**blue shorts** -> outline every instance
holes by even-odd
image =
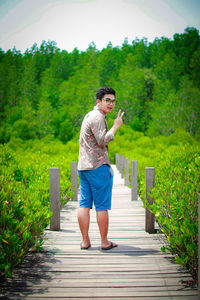
[[[79,171],[78,172],[80,179],[80,194],[79,207],[92,208],[94,204],[96,211],[107,210],[111,209],[112,188],[113,182],[113,175],[112,170],[109,165],[103,164],[102,166],[96,169]]]

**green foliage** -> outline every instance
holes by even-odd
[[[60,192],[62,205],[71,198],[72,192],[70,178],[70,161],[77,160],[78,150],[78,142],[77,140],[65,145],[58,141],[54,141],[51,136],[47,136],[46,138],[40,141],[39,140],[23,142],[23,140],[14,138],[6,145],[0,147],[1,154],[0,169],[0,257],[0,268],[1,276],[5,276],[10,277],[14,266],[21,262],[24,256],[30,249],[34,250],[41,250],[43,239],[43,231],[49,223],[51,214],[50,212],[49,193],[49,170],[53,167],[59,167],[61,176],[60,183]]]
[[[160,82],[158,82],[159,86],[156,88],[160,95],[156,95],[157,100],[150,104],[152,120],[149,123],[148,134],[153,136],[159,134],[169,135],[177,129],[175,128],[182,128],[189,132],[191,135],[195,135],[198,131],[200,127],[200,90],[194,87],[190,81],[186,77],[182,77],[182,82],[178,91],[172,90],[164,90],[161,95],[160,89]]]
[[[94,43],[91,43],[85,52],[79,52],[76,48],[70,53],[58,49],[54,41],[42,42],[39,48],[36,43],[23,54],[14,49],[5,53],[1,50],[0,70],[1,74],[0,91],[0,98],[1,126],[0,139],[2,143],[6,143],[14,136],[25,140],[38,138],[40,139],[50,134],[64,142],[70,140],[78,131],[84,116],[95,104],[95,93],[100,86],[109,85],[116,89],[116,97],[119,101],[117,108],[122,108],[125,112],[124,123],[130,125],[132,129],[150,134],[151,136],[164,135],[169,135],[179,128],[184,129],[199,139],[200,133],[199,113],[200,109],[200,96],[199,85],[200,71],[199,64],[200,38],[198,30],[194,28],[186,28],[184,34],[175,34],[173,40],[166,38],[156,39],[150,44],[146,38],[133,40],[130,45],[126,38],[121,47],[113,47],[110,42],[105,49],[98,51]],[[68,124],[72,134],[65,133]]]
[[[31,125],[27,120],[21,119],[19,120],[17,120],[13,125],[13,136],[19,137],[20,138],[24,140],[29,140],[27,139],[35,138],[35,133]]]
[[[58,138],[63,142],[65,142],[69,140],[73,137],[73,127],[71,123],[67,120],[66,120],[60,124],[60,130]]]
[[[200,180],[200,147],[192,147],[187,144],[184,146],[176,146],[172,147],[159,156],[155,162],[156,168],[156,176],[155,187],[151,190],[150,194],[155,203],[149,207],[155,215],[156,219],[162,231],[166,237],[168,242],[166,247],[171,253],[176,255],[175,261],[184,266],[189,270],[195,279],[197,279],[198,269],[198,196]]]

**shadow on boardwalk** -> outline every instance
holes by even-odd
[[[55,272],[57,271],[52,272],[52,265],[57,265],[62,264],[62,259],[57,258],[54,251],[53,252],[49,251],[44,251],[40,253],[29,253],[26,257],[23,263],[18,266],[15,270],[14,275],[14,280],[9,279],[1,283],[1,290],[2,296],[0,296],[1,299],[23,299],[30,295],[33,299],[35,294],[40,294],[41,297],[47,293],[52,281],[53,283],[56,275]],[[150,251],[153,255],[154,254],[160,251],[149,249],[145,252],[140,248],[127,245],[123,244],[118,248],[113,249],[108,252],[116,255],[120,253],[120,255],[136,256],[139,252],[139,256],[144,255],[149,255]],[[104,250],[97,246],[90,249],[87,253],[88,255],[92,255],[92,252],[101,254],[106,254]],[[72,271],[74,276],[75,271],[71,270],[66,270],[67,274],[64,278],[69,277],[71,279]],[[76,232],[71,230],[60,230],[63,232],[67,233]],[[45,280],[45,286],[42,284]],[[59,269],[57,272],[59,273]]]

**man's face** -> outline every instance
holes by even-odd
[[[112,111],[115,105],[115,96],[112,94],[105,94],[102,100],[97,99],[97,102],[100,109],[104,114],[106,114]]]

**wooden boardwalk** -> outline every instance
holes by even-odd
[[[108,251],[102,251],[100,247],[100,238],[96,220],[95,211],[91,210],[91,216],[90,235],[92,246],[89,250],[80,250],[81,237],[77,221],[77,202],[70,202],[63,209],[61,213],[61,231],[57,232],[46,230],[45,234],[48,239],[45,243],[44,252],[37,254],[29,254],[24,262],[15,272],[15,280],[6,282],[2,288],[2,299],[33,299],[37,300],[52,299],[113,299],[179,299],[183,300],[198,299],[196,288],[189,287],[183,283],[191,279],[190,275],[185,273],[183,269],[173,262],[173,256],[164,254],[160,251],[161,243],[159,235],[149,234],[144,231],[144,211],[141,201],[137,201],[131,202],[131,190],[123,185],[124,180],[122,180],[115,166],[113,166],[115,174],[113,194],[112,210],[110,214],[109,239],[118,243],[118,247]]]

